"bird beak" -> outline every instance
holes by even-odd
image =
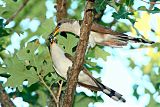
[[[59,27],[57,26],[54,30],[49,36],[48,41],[49,39],[50,43],[54,42],[56,39],[55,38],[56,36],[59,32]]]
[[[59,27],[57,26],[53,32],[53,34],[52,32],[53,36],[56,36],[59,32]]]

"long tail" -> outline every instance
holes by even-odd
[[[104,85],[92,76],[84,66],[83,68],[83,72],[87,75],[94,81],[97,86],[95,87],[96,86],[92,86],[82,83],[79,84],[81,85],[92,90],[101,91],[107,95],[111,98],[116,101],[120,101],[125,102],[127,101],[122,97],[122,95],[110,88]]]
[[[112,89],[108,87],[103,85],[103,84],[98,81],[96,82],[98,83],[96,83],[101,90],[103,92],[107,95],[114,100],[119,101],[126,102],[126,101],[122,96],[122,95]]]
[[[137,38],[129,36],[123,35],[124,36],[120,35],[122,36],[116,36],[119,37],[119,40],[126,41],[131,41],[137,43],[147,43],[152,44],[156,42],[146,40],[142,38]]]
[[[118,47],[124,46],[128,44],[128,42],[141,43],[147,43],[152,44],[156,42],[146,40],[142,38],[137,38],[125,35],[124,33],[123,35],[119,35],[113,36],[109,39],[105,41],[101,42],[97,42],[97,44],[105,46]]]

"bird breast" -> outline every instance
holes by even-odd
[[[67,72],[68,68],[72,66],[72,63],[70,59],[69,61],[69,59],[65,57],[63,50],[59,47],[58,48],[57,44],[51,44],[51,48],[50,48],[52,60],[53,60],[54,67],[55,67],[58,74],[62,77],[66,79],[67,79]]]
[[[58,74],[62,77],[66,79],[67,79],[67,74],[68,68],[72,66],[72,61],[67,58],[64,54],[64,52],[57,44],[53,43],[52,45],[51,43],[50,49],[51,55],[55,69]],[[86,84],[96,86],[96,85],[92,79],[82,71],[81,70],[78,78],[78,81]]]

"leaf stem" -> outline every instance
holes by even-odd
[[[45,82],[41,76],[42,75],[38,75],[42,84],[46,87],[52,96],[56,104],[57,105],[58,105],[58,101],[59,102],[55,96],[53,92],[50,88]],[[55,106],[58,107],[59,107],[59,106]]]
[[[57,84],[59,84],[59,88],[57,94],[57,101],[59,102],[60,101],[60,97],[62,89],[63,81],[62,80]]]

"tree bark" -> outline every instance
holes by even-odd
[[[12,101],[10,99],[8,95],[5,91],[4,88],[3,89],[1,82],[0,84],[0,102],[2,107],[14,107],[14,105]]]
[[[66,18],[67,14],[67,0],[57,0],[57,8],[56,6],[57,10],[57,22],[64,18]]]
[[[78,76],[83,65],[84,61],[85,52],[87,47],[90,31],[93,19],[93,14],[92,12],[93,8],[94,0],[88,0],[86,4],[85,10],[84,17],[80,32],[80,40],[76,49],[76,52],[74,61],[72,66],[68,73],[67,88],[65,94],[63,105],[63,107],[72,107],[73,103],[74,95],[78,79]]]

